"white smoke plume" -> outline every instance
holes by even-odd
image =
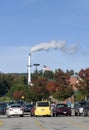
[[[71,54],[75,53],[77,49],[76,50],[76,46],[71,46],[69,50],[68,48],[67,50],[66,43],[65,41],[57,41],[53,40],[49,42],[43,42],[39,44],[32,47],[30,51],[32,53],[38,51],[46,50],[44,51],[46,51],[52,48],[53,49],[62,49],[60,50],[69,54]]]
[[[68,54],[75,54],[76,53],[78,49],[77,46],[73,45],[68,49],[67,53],[68,51]]]

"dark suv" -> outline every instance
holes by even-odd
[[[83,116],[89,116],[89,100],[87,101],[86,102],[86,103],[84,107],[83,114]]]
[[[1,114],[5,115],[6,111],[4,104],[0,104],[0,114]]]

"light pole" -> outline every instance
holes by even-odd
[[[32,65],[36,66],[36,74],[37,72],[37,67],[41,65],[40,64],[36,64],[38,63]]]

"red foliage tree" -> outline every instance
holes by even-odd
[[[18,100],[22,99],[22,96],[25,96],[24,91],[15,91],[13,94],[13,98],[16,100]]]
[[[51,94],[55,93],[57,91],[59,87],[57,83],[52,81],[49,81],[46,86],[46,88],[49,92]]]

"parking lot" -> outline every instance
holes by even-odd
[[[66,117],[66,116],[50,117],[31,117],[30,115],[26,115],[23,117],[17,117],[19,116],[15,117],[7,118],[7,116],[5,115],[0,115],[0,129],[7,130],[76,130],[74,129],[79,130],[89,130],[89,117],[77,116]]]

